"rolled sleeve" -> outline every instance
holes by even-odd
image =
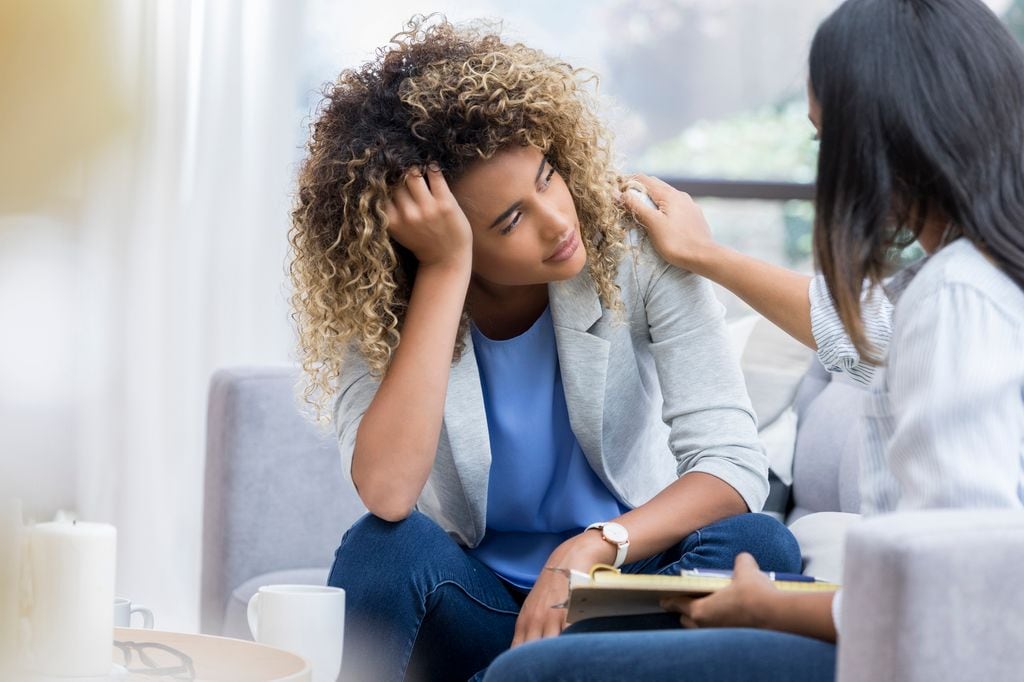
[[[822,365],[831,372],[848,374],[858,382],[868,386],[874,378],[877,367],[863,360],[857,351],[842,323],[823,276],[819,274],[811,279],[808,292],[811,312],[811,329],[817,348],[817,356]],[[861,312],[866,338],[883,356],[888,348],[892,332],[893,305],[880,287],[866,286],[862,300]]]

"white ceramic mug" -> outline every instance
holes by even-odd
[[[254,639],[258,642],[289,651],[305,658],[312,670],[312,682],[335,682],[340,671],[342,654],[345,606],[345,592],[342,588],[305,585],[270,585],[261,587],[248,603],[247,612],[248,623]]]
[[[154,625],[154,620],[152,611],[148,608],[142,605],[133,605],[130,599],[122,597],[115,597],[113,602],[114,622],[114,626],[125,628],[131,627],[131,619],[132,615],[137,613],[141,615],[143,620],[142,628],[149,629],[153,629]]]

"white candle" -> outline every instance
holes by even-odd
[[[109,524],[57,521],[37,525],[28,530],[28,577],[30,581],[28,611],[28,640],[25,644],[26,666],[29,671],[46,675],[77,677],[97,677],[109,674],[112,666],[113,616],[116,551],[116,530]]]
[[[18,613],[19,581],[21,561],[21,544],[22,516],[20,500],[3,500],[0,504],[0,672],[8,670],[13,667],[16,647],[18,628]]]

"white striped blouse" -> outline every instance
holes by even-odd
[[[869,514],[908,509],[963,507],[1024,508],[1024,292],[966,239],[961,239],[902,271],[887,284],[885,293],[876,288],[866,294],[863,308],[866,334],[880,353],[888,353],[884,367],[874,367],[862,361],[843,329],[822,276],[813,278],[809,290],[813,332],[820,360],[829,371],[846,372],[872,388],[864,412],[866,440],[861,463],[861,513]]]

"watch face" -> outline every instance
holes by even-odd
[[[605,539],[611,542],[619,544],[628,541],[628,533],[625,527],[617,523],[610,522],[605,524],[602,530]]]

